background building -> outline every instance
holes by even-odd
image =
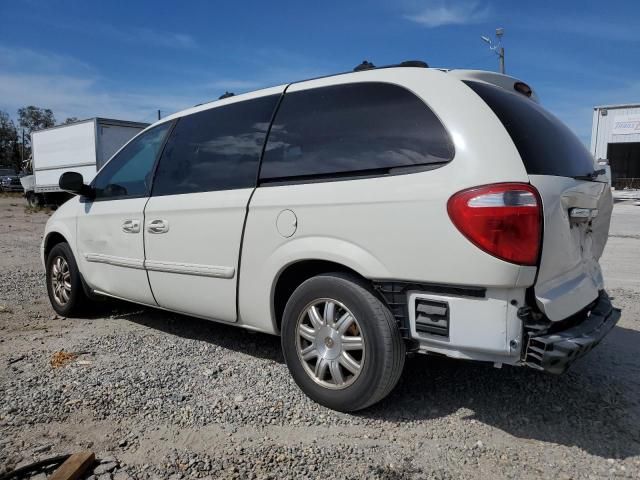
[[[640,104],[630,104],[626,105],[613,105],[594,107],[591,141],[591,151],[596,159],[608,159],[611,168],[612,186],[618,189],[627,187],[632,188],[640,188]]]

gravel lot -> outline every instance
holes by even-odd
[[[47,301],[38,250],[47,213],[26,211],[23,198],[0,198],[0,473],[39,459],[91,448],[102,462],[94,472],[100,480],[134,478],[434,478],[640,478],[640,207],[624,201],[615,206],[611,237],[602,262],[613,302],[624,310],[622,320],[601,345],[564,376],[556,377],[518,368],[492,366],[421,356],[409,359],[400,384],[384,402],[355,415],[339,414],[312,403],[296,388],[283,362],[278,338],[123,303],[102,302],[92,319],[58,319]],[[55,351],[75,352],[78,356],[55,369],[51,363]]]

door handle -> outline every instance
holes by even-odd
[[[140,221],[135,219],[128,219],[123,222],[122,226],[122,230],[126,233],[139,233],[140,231]]]
[[[156,219],[158,220],[153,220],[148,223],[147,228],[147,232],[154,234],[159,234],[168,232],[169,228],[168,221],[160,219]]]

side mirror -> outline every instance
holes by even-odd
[[[76,172],[64,172],[59,179],[59,187],[64,191],[90,198],[94,198],[94,190],[89,186],[84,184],[83,178],[81,174]]]

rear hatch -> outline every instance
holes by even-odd
[[[465,81],[488,105],[506,128],[519,152],[532,184],[539,192],[542,200],[544,223],[541,255],[534,291],[538,306],[551,321],[563,320],[582,309],[597,298],[604,285],[599,260],[606,244],[613,204],[611,192],[604,175],[596,175],[594,159],[579,139],[558,119],[538,104],[521,94],[483,82]]]

